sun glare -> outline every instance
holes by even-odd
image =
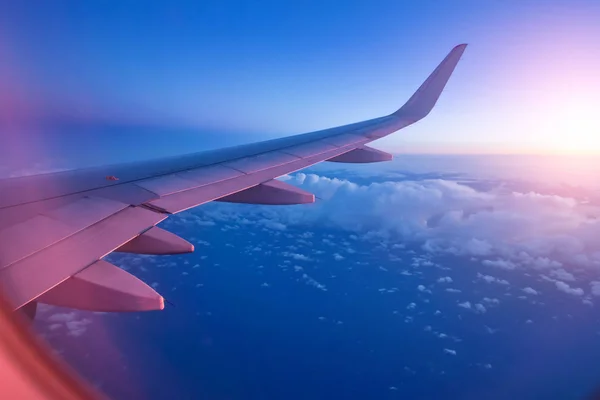
[[[548,131],[548,141],[545,145],[553,152],[576,154],[600,154],[600,120],[599,111],[597,108],[598,102],[591,98],[579,97],[570,99],[562,104],[547,115],[547,121],[543,125],[547,127]]]

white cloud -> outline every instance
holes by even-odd
[[[453,281],[451,277],[447,276],[446,277],[442,277],[437,280],[438,283],[452,283]]]
[[[56,324],[50,324],[48,327],[51,331],[59,329],[62,327],[63,327],[63,325],[58,323],[54,323]]]
[[[487,310],[483,304],[477,303],[473,305],[468,301],[464,301],[466,302],[460,303],[458,305],[459,307],[474,311],[476,313],[485,313],[488,311]]]
[[[595,296],[600,296],[600,281],[593,281],[591,282],[590,283],[591,289],[591,293]]]
[[[310,174],[298,173],[288,179],[289,183],[299,185],[328,201],[318,202],[311,213],[303,213],[297,209],[284,215],[285,223],[321,222],[352,231],[375,231],[385,236],[392,234],[398,235],[400,240],[421,240],[428,251],[481,256],[493,256],[485,259],[492,265],[504,268],[513,268],[521,265],[536,268],[547,268],[559,266],[563,260],[587,266],[600,265],[600,244],[596,239],[600,233],[600,221],[588,218],[590,206],[584,209],[575,199],[532,192],[524,193],[495,190],[483,192],[455,182],[438,179],[419,181],[388,182],[359,185],[349,181]],[[583,253],[586,257],[573,257]]]
[[[447,292],[454,293],[461,293],[462,291],[458,289],[452,288],[447,288],[445,289]]]
[[[575,281],[575,278],[573,274],[561,268],[561,269],[554,270],[550,271],[550,274],[559,280],[564,281]]]
[[[244,210],[244,215],[240,216],[239,205],[223,204],[202,206],[202,219],[226,221],[233,226],[244,225],[243,220],[253,218],[259,224],[283,231],[288,226],[308,226],[316,224],[345,230],[352,234],[352,240],[373,240],[388,239],[388,248],[401,248],[393,244],[421,245],[429,254],[444,253],[477,257],[484,264],[507,269],[522,268],[546,269],[559,272],[547,274],[557,278],[563,265],[600,268],[600,218],[592,218],[600,213],[600,209],[590,204],[583,204],[569,197],[531,192],[515,192],[499,186],[482,192],[461,183],[440,179],[413,181],[393,181],[360,185],[347,180],[325,177],[312,174],[298,173],[286,177],[287,182],[314,193],[324,200],[310,206],[310,212],[306,212],[306,207],[255,207]],[[484,278],[488,282],[508,284],[504,279],[490,281]],[[564,273],[559,279],[564,282],[571,281]],[[418,261],[419,266],[434,262],[430,260]]]
[[[478,303],[476,305],[475,303],[474,310],[478,313],[486,313],[487,311],[487,309],[482,304]]]
[[[61,322],[65,323],[69,321],[71,321],[77,318],[77,316],[76,312],[72,311],[73,312],[63,313],[57,313],[52,315],[47,318],[47,321],[52,322]]]
[[[73,311],[70,312],[56,313],[49,316],[45,319],[46,322],[50,322],[49,329],[56,330],[61,326],[65,327],[69,336],[78,337],[85,333],[88,325],[92,324],[92,320],[81,316],[79,312]]]
[[[456,350],[445,348],[444,347],[443,351],[446,355],[447,354],[455,356],[457,354]]]
[[[417,288],[420,292],[428,293],[432,293],[430,289],[428,289],[423,285],[418,285]]]
[[[415,309],[416,307],[416,303],[412,302],[411,304],[410,302],[406,308],[410,310]]]
[[[307,256],[303,254],[288,252],[283,252],[282,255],[286,257],[289,257],[295,260],[302,261],[310,261],[311,259]]]
[[[327,290],[326,286],[320,283],[305,273],[302,276],[302,278],[305,282],[307,284],[323,291],[327,291]]]
[[[71,336],[77,337],[82,335],[82,334],[86,332],[87,328],[88,325],[92,323],[91,319],[86,318],[84,318],[80,320],[75,320],[66,322],[66,326],[68,330],[68,335]]]
[[[571,288],[567,283],[560,281],[556,281],[555,283],[558,290],[562,291],[569,294],[577,296],[582,296],[584,293],[583,289],[579,288]]]
[[[560,267],[563,265],[559,262],[555,260],[552,260],[546,257],[538,257],[525,261],[526,264],[530,264],[532,266],[537,269],[544,269]]]
[[[278,231],[283,231],[287,229],[286,225],[283,224],[283,223],[267,219],[262,219],[257,222],[261,224],[267,228],[270,229]]]
[[[492,298],[484,297],[482,301],[489,305],[499,305],[500,303],[500,301],[496,298]]]
[[[498,260],[483,260],[482,263],[484,265],[494,267],[511,270],[517,268],[516,264],[510,261],[501,259],[496,259]]]
[[[509,283],[508,281],[494,277],[489,275],[485,275],[480,273],[478,273],[477,276],[479,279],[483,280],[488,283],[497,283],[503,285],[508,285]]]
[[[458,306],[466,309],[472,309],[472,306],[470,302],[468,301],[464,301],[466,302],[460,303],[459,302]]]
[[[530,287],[527,287],[521,290],[524,291],[522,292],[533,295],[538,295],[538,291]]]
[[[490,334],[494,334],[499,331],[499,329],[495,329],[490,327],[486,325],[485,327],[486,331]]]
[[[333,256],[336,261],[340,261],[345,259],[345,257],[344,257],[338,253],[335,253]]]

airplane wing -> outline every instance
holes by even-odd
[[[105,166],[0,180],[0,288],[15,310],[22,308],[32,318],[37,302],[93,311],[138,311],[163,309],[164,299],[140,279],[101,259],[113,251],[143,254],[179,254],[193,251],[193,246],[183,239],[156,226],[168,216],[211,201],[263,204],[297,204],[314,202],[314,195],[274,179],[323,161],[353,163],[364,163],[391,160],[391,155],[369,147],[366,144],[412,124],[428,115],[434,106],[465,49],[465,44],[455,47],[404,105],[391,115],[330,129],[229,148],[143,162]]]

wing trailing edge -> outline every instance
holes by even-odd
[[[221,198],[215,201],[225,202],[268,205],[288,205],[314,203],[315,199],[314,195],[292,185],[276,180],[272,180],[233,194]]]
[[[37,302],[53,305],[90,311],[111,312],[123,312],[161,310],[164,308],[164,299],[156,291],[139,279],[125,271],[103,260],[99,260],[89,267],[67,279],[62,283],[37,298]]]
[[[184,239],[166,230],[154,226],[140,235],[116,249],[115,252],[154,255],[169,255],[190,253],[194,251],[194,246]]]
[[[393,155],[367,146],[362,146],[348,152],[332,158],[326,160],[330,162],[347,163],[369,163],[389,161],[393,159]]]

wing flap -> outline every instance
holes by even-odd
[[[22,306],[83,269],[149,228],[166,218],[166,215],[157,213],[137,207],[129,207],[75,234],[0,270],[0,287],[17,310]]]
[[[103,312],[124,312],[162,310],[164,306],[164,299],[153,289],[138,278],[119,268],[103,260],[99,260],[38,297],[37,301],[46,304],[83,310]]]
[[[3,246],[0,250],[0,268],[5,267],[33,253],[49,246],[127,207],[128,205],[111,200],[95,197],[81,197],[55,208],[45,211],[38,209],[38,214],[27,220],[16,224],[0,231],[0,243],[13,243],[13,246]]]
[[[152,206],[169,213],[177,213],[210,201],[218,199],[268,181],[291,172],[298,170],[343,153],[349,150],[345,148],[338,148],[321,154],[301,159],[281,165],[262,170],[254,173],[223,181],[190,190],[184,191],[166,196],[148,203]]]
[[[378,162],[389,161],[393,159],[393,155],[367,146],[362,146],[340,155],[326,160],[330,162],[349,163],[371,163]]]
[[[116,249],[115,252],[156,255],[169,255],[190,253],[194,251],[194,246],[190,243],[177,235],[155,226],[140,235]]]
[[[273,180],[249,188],[218,199],[216,201],[224,202],[267,205],[288,205],[314,203],[315,199],[314,195],[292,185],[277,180]]]

